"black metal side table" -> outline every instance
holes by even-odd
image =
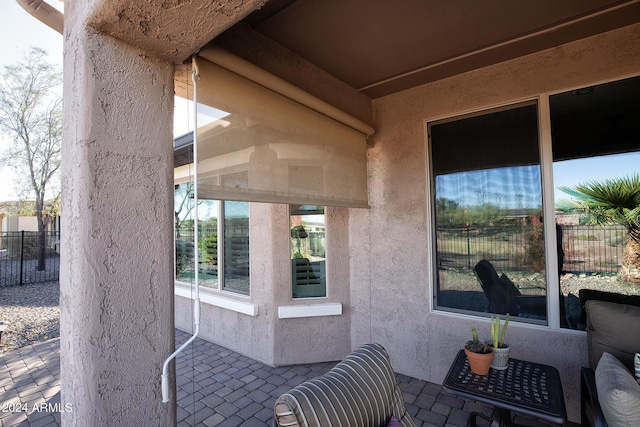
[[[557,369],[551,366],[510,358],[508,369],[500,371],[491,369],[487,375],[478,375],[471,372],[468,361],[462,349],[454,361],[443,384],[443,389],[452,394],[485,403],[495,407],[493,425],[506,426],[513,426],[511,411],[535,417],[550,424],[559,425],[565,425],[567,417],[561,382]],[[474,426],[477,414],[471,414],[468,425]]]

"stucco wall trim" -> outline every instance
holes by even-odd
[[[278,316],[280,319],[293,318],[316,317],[342,315],[342,303],[325,303],[323,304],[307,304],[303,305],[281,306],[278,307]]]
[[[201,303],[207,304],[228,310],[254,317],[258,316],[259,309],[256,304],[240,301],[209,293],[205,290],[200,290],[200,299]],[[189,287],[176,283],[175,286],[175,295],[189,299],[193,299],[192,291]]]
[[[582,337],[586,337],[586,331],[557,327],[553,327],[547,324],[533,322],[544,322],[530,319],[524,321],[513,318],[511,318],[509,322],[509,326],[512,327],[522,328],[522,330],[529,330],[533,333],[542,332],[548,332],[559,333],[564,335]],[[478,322],[483,325],[477,329],[484,328],[485,323],[487,331],[490,327],[490,321],[489,317],[483,317],[476,314],[471,314],[458,312],[448,311],[432,307],[431,314],[437,317],[448,318],[452,321],[459,320],[466,320]]]

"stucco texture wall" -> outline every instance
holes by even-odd
[[[206,339],[273,366],[339,360],[346,356],[351,350],[350,342],[349,283],[348,235],[345,231],[348,223],[348,210],[343,208],[328,208],[326,212],[327,234],[327,298],[291,300],[291,279],[289,210],[287,205],[250,203],[250,273],[251,291],[250,296],[214,291],[214,295],[234,301],[248,302],[258,306],[258,316],[251,316],[209,304],[201,303],[201,317],[200,336]],[[278,307],[287,306],[322,304],[327,303],[341,303],[346,308],[342,315],[280,319],[278,315]],[[175,296],[175,326],[190,333],[193,329],[193,304],[191,299]]]
[[[224,292],[211,292],[215,295],[234,301],[247,302],[258,305],[258,316],[252,316],[201,302],[201,317],[200,336],[208,340],[268,364],[273,364],[274,311],[273,306],[273,290],[271,282],[275,288],[278,282],[274,280],[275,266],[273,262],[275,249],[273,211],[278,205],[250,203],[250,271],[251,295],[247,296]],[[175,296],[176,327],[188,332],[193,332],[193,301],[187,298]]]
[[[72,405],[73,411],[62,414],[62,425],[100,426],[105,425],[173,425],[175,421],[175,404],[162,404],[160,382],[163,361],[174,349],[172,253],[165,249],[173,247],[173,158],[171,124],[173,109],[173,64],[84,26],[95,2],[71,2],[65,12],[64,107],[62,156],[63,198],[60,286],[61,326],[61,392],[63,403]]]
[[[277,306],[302,306],[327,303],[340,303],[343,307],[343,315],[281,319],[277,318],[274,340],[274,361],[276,365],[285,365],[337,360],[344,358],[351,351],[350,340],[349,268],[348,247],[349,236],[345,231],[348,223],[348,210],[344,208],[327,208],[325,212],[327,256],[326,264],[327,280],[327,298],[311,299],[291,299],[291,283],[288,215],[285,214],[286,222],[278,220],[284,227],[279,234],[283,237],[283,251],[279,252],[278,268],[283,276],[278,282],[275,301]]]
[[[432,286],[431,254],[427,186],[427,162],[426,121],[538,96],[546,92],[563,91],[596,83],[640,74],[640,24],[611,32],[415,88],[374,100],[374,124],[377,130],[368,152],[370,210],[351,210],[349,222],[351,273],[352,346],[373,340],[382,343],[390,352],[394,368],[399,372],[438,383],[442,382],[454,356],[468,338],[472,326],[488,331],[488,321],[433,312],[430,308],[430,290]],[[509,326],[513,357],[551,364],[560,370],[570,420],[579,421],[579,367],[588,364],[585,333],[569,331],[552,331],[544,328],[513,323]]]

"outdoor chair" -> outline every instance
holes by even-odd
[[[407,409],[387,352],[380,344],[372,343],[360,347],[324,375],[304,382],[282,395],[276,400],[274,409],[276,425],[280,427],[295,427],[299,426],[312,427],[341,426],[358,426],[385,427],[389,426],[416,427],[415,422]]]
[[[637,344],[640,340],[640,308],[633,296],[600,292],[594,292],[585,302],[587,329],[588,367],[581,367],[581,422],[583,426],[605,427],[609,426],[640,426],[640,389],[634,375],[634,357],[638,349]]]
[[[488,260],[482,260],[473,268],[475,272],[483,290],[489,302],[488,312],[504,315],[508,313],[513,316],[517,316],[519,312],[517,305],[516,297],[521,296],[520,292],[509,278],[505,275],[498,276],[494,267]]]
[[[538,319],[542,319],[546,318],[546,296],[542,295],[522,295],[513,282],[504,274],[498,275],[493,265],[488,260],[482,260],[473,268],[475,272],[483,290],[489,302],[488,312],[498,314],[524,317]]]

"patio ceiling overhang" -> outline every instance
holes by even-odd
[[[127,0],[96,0],[89,25],[179,64],[228,29],[241,22],[372,99],[426,83],[629,25],[640,21],[640,0],[593,0],[571,1],[542,0],[534,2],[526,0],[502,0],[488,3],[469,0],[451,2],[404,0],[390,2],[386,0],[239,0],[222,1],[173,0],[142,2]]]
[[[254,11],[266,4],[269,0],[174,0],[152,1],[122,0],[94,0],[93,12],[86,24],[91,27],[150,52],[155,52],[160,56],[177,64],[182,63],[203,46],[220,34]]]

